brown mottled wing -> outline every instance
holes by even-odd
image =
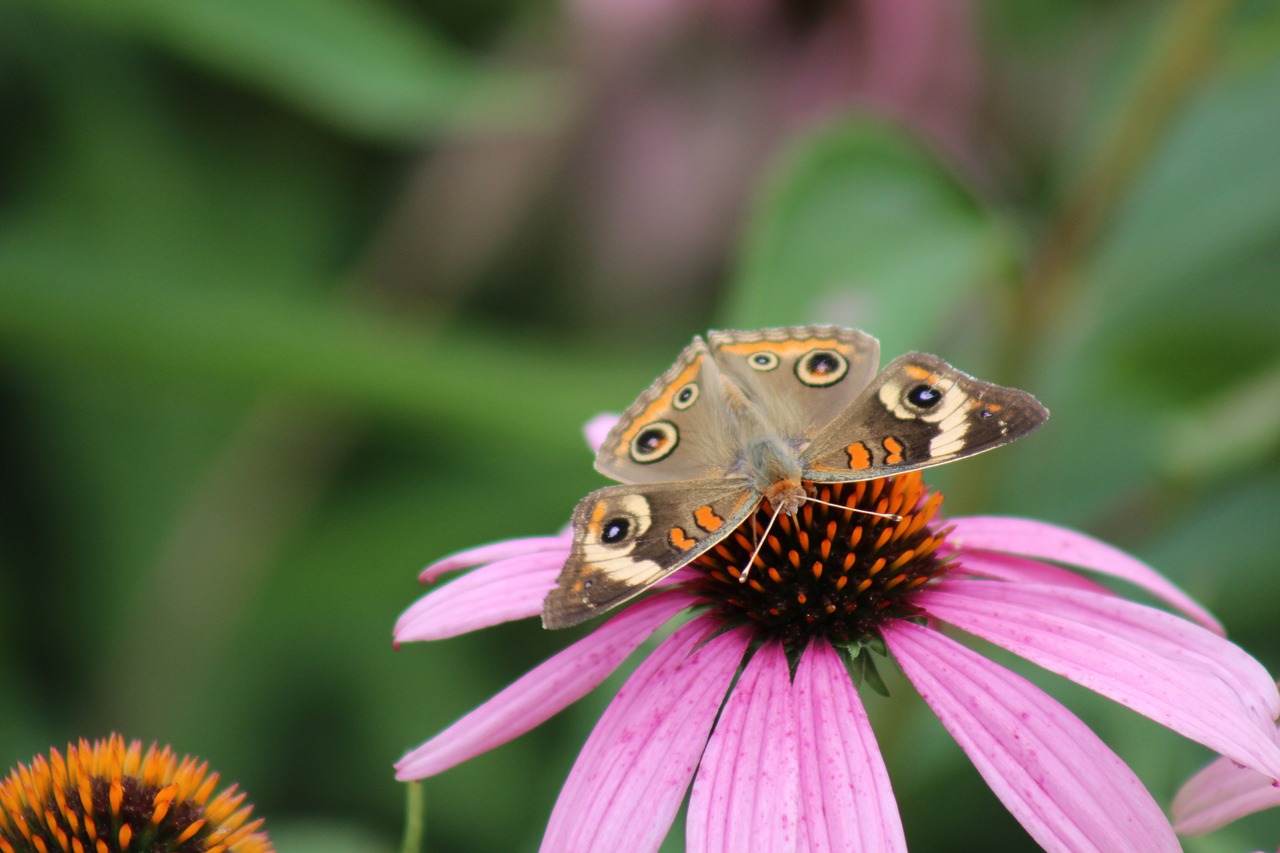
[[[923,468],[984,452],[1011,442],[1033,431],[1047,419],[1049,413],[1030,393],[974,379],[933,355],[912,352],[892,361],[858,399],[822,430],[802,454],[805,480],[844,481],[870,479]]]
[[[761,498],[744,480],[710,479],[675,483],[612,486],[595,491],[584,498],[575,509],[572,521],[574,541],[571,553],[543,606],[543,625],[549,629],[576,625],[637,595],[698,557],[736,529],[755,509]]]
[[[702,338],[696,338],[681,354],[674,365],[654,382],[623,414],[598,451],[594,466],[602,473],[624,483],[651,483],[689,480],[720,476],[727,470],[741,448],[732,446],[718,368]]]
[[[771,429],[782,438],[807,440],[839,414],[869,385],[878,370],[879,342],[874,337],[858,330],[828,324],[743,331],[712,331],[708,336],[711,352],[722,372],[736,382],[760,411]]]

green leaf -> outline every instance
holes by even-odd
[[[1151,308],[1158,303],[1162,315],[1181,306],[1169,303],[1170,294],[1191,297],[1205,287],[1214,287],[1213,298],[1194,308],[1197,315],[1222,303],[1222,295],[1234,295],[1235,282],[1221,275],[1225,264],[1236,264],[1242,256],[1270,250],[1280,244],[1280,160],[1274,156],[1274,129],[1280,121],[1280,63],[1273,61],[1267,67],[1253,70],[1246,76],[1218,80],[1196,99],[1176,123],[1118,216],[1084,283],[1117,320],[1131,320],[1138,313],[1149,319]],[[1234,299],[1230,307],[1246,321],[1251,313],[1243,302]],[[1262,297],[1275,290],[1266,282],[1250,282]]]
[[[880,637],[873,637],[846,644],[838,644],[834,646],[844,659],[851,678],[856,686],[865,686],[885,697],[890,697],[889,689],[879,672],[875,655],[886,655],[888,651]]]
[[[282,99],[303,110],[354,133],[412,141],[427,131],[459,126],[524,127],[541,124],[559,114],[560,94],[553,80],[544,74],[485,67],[457,50],[418,21],[380,0],[128,0],[31,0],[68,11],[152,41],[180,55]]]
[[[747,327],[819,320],[846,323],[863,328],[880,338],[885,352],[896,353],[929,344],[978,281],[992,277],[1008,250],[1006,233],[931,154],[897,128],[863,119],[838,122],[807,139],[793,151],[764,192],[749,233],[736,285],[728,295],[729,323]]]
[[[391,414],[476,436],[505,437],[529,453],[535,448],[562,450],[582,443],[577,430],[593,413],[621,399],[609,389],[640,387],[648,371],[495,334],[454,328],[425,334],[422,329],[353,305],[282,296],[265,289],[133,289],[122,287],[82,288],[47,275],[6,270],[0,264],[0,351],[27,362],[60,364],[80,372],[110,368],[190,386],[192,378],[211,383],[210,392],[278,392]]]

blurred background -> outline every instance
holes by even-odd
[[[579,430],[595,412],[622,409],[702,330],[821,321],[858,326],[880,337],[886,357],[924,348],[983,378],[1032,390],[1054,413],[1044,430],[1002,451],[930,473],[950,513],[1015,512],[1090,531],[1145,558],[1208,605],[1269,669],[1280,672],[1280,536],[1280,6],[1267,0],[988,0],[0,0],[0,761],[7,766],[73,738],[117,732],[198,754],[247,789],[282,851],[393,851],[400,841],[404,791],[391,777],[395,759],[586,630],[547,634],[532,620],[440,643],[390,647],[393,620],[423,592],[414,578],[424,564],[469,545],[559,530],[579,496],[600,485]],[[618,679],[524,738],[425,783],[430,851],[533,850],[571,763]],[[903,688],[890,700],[867,694],[914,850],[1034,849],[916,696]],[[1014,663],[1082,715],[1133,766],[1162,803],[1209,753],[1060,679]],[[1275,847],[1280,815],[1263,814],[1187,845],[1194,852]]]

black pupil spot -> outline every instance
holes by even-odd
[[[754,361],[757,365],[766,366],[770,364],[771,360],[768,355],[761,354],[754,356]]]
[[[628,520],[624,518],[615,518],[606,522],[602,532],[601,541],[607,544],[614,544],[625,539],[629,530],[630,524]]]
[[[910,403],[920,408],[928,409],[933,406],[941,399],[941,395],[937,389],[929,385],[922,384],[915,387],[908,392],[907,398]]]
[[[645,452],[652,452],[662,447],[666,439],[665,434],[660,429],[650,429],[641,433],[638,439],[638,446]]]
[[[685,403],[691,399],[693,392],[692,388],[687,387],[680,391],[678,398],[678,402]]]
[[[984,419],[989,418],[993,416],[993,413],[989,410],[985,409],[980,412],[980,416]]]
[[[826,353],[820,353],[811,357],[808,362],[808,369],[811,374],[815,376],[824,376],[835,372],[839,368],[839,364],[836,358],[832,354]]]

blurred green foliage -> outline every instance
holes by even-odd
[[[396,848],[404,801],[391,762],[565,643],[531,622],[391,651],[391,623],[417,597],[416,569],[453,549],[560,528],[576,499],[598,483],[578,430],[595,411],[623,408],[695,333],[710,327],[841,321],[880,336],[887,355],[926,348],[983,377],[1032,389],[1054,413],[1046,429],[1006,450],[933,473],[953,512],[1018,512],[1092,531],[1148,559],[1217,612],[1238,642],[1279,671],[1277,536],[1280,490],[1280,14],[1270,2],[986,2],[974,8],[985,107],[962,158],[915,123],[857,98],[772,144],[762,168],[733,173],[747,199],[703,239],[680,287],[617,291],[591,274],[588,257],[617,250],[593,240],[572,200],[639,164],[605,159],[583,140],[636,91],[596,80],[568,6],[512,2],[419,4],[406,0],[0,0],[0,446],[0,756],[13,763],[73,738],[117,731],[202,755],[249,791],[283,851],[384,851]],[[526,737],[426,783],[429,850],[534,850],[557,790],[619,677]],[[901,680],[891,700],[868,697],[915,849],[1026,849],[1030,843]],[[1147,722],[1046,675],[1042,678],[1130,761],[1161,801],[1209,755]],[[1262,814],[1187,847],[1201,852],[1274,846],[1280,818]],[[675,88],[705,85],[684,59]]]

